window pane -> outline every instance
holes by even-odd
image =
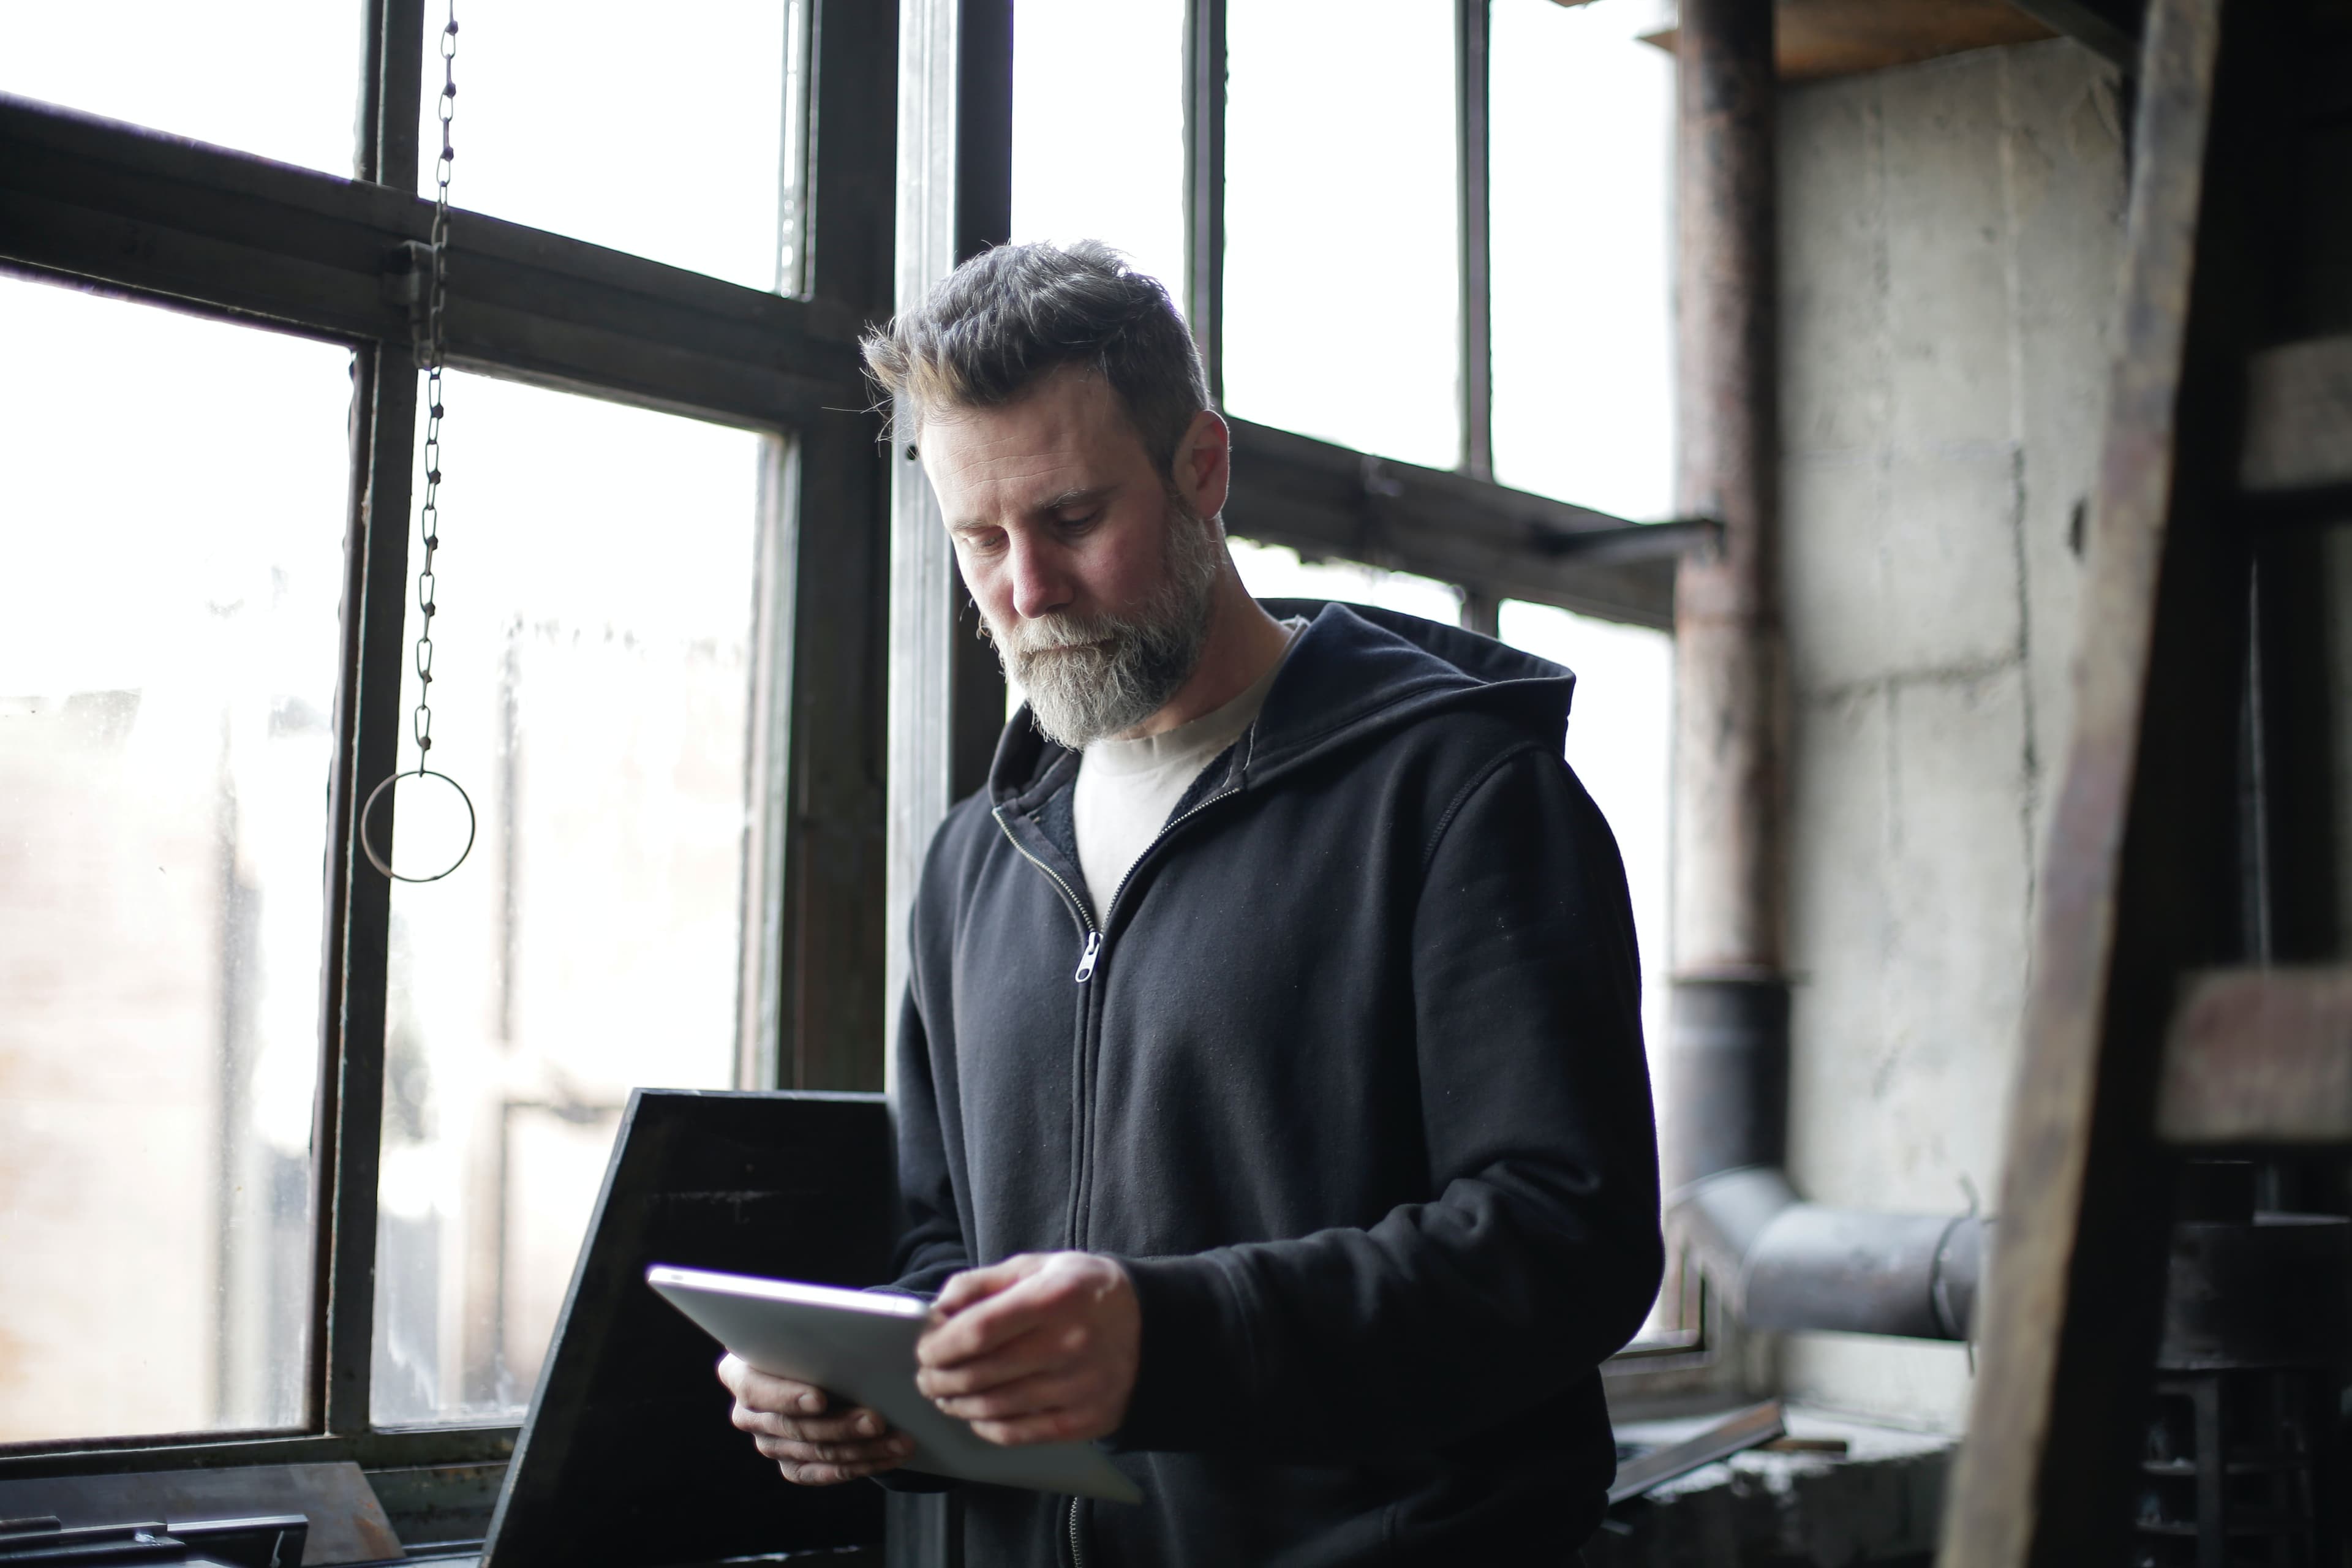
[[[1015,11],[1013,234],[1014,241],[1098,239],[1126,253],[1137,268],[1160,280],[1181,309],[1185,302],[1183,100],[1185,63],[1184,0],[1022,0]]]
[[[354,171],[358,94],[364,65],[365,0],[252,0],[231,10],[177,0],[76,0],[69,4],[21,4],[6,6],[0,58],[0,89],[349,177]]]
[[[433,690],[433,761],[470,792],[480,823],[472,855],[446,880],[394,889],[373,1406],[386,1423],[511,1415],[527,1403],[601,1177],[618,1111],[631,1086],[729,1087],[733,1077],[761,437],[685,419],[456,374],[448,381]]]
[[[1452,6],[1416,0],[1236,0],[1229,14],[1224,367],[1226,405],[1239,416],[1436,468],[1452,468],[1460,458],[1457,172]]]
[[[310,1144],[318,1074],[326,820],[348,473],[349,351],[26,282],[0,279],[0,332],[10,371],[0,382],[0,1441],[295,1425],[303,1419],[312,1256]]]
[[[1454,587],[1434,580],[1346,561],[1306,562],[1294,550],[1235,538],[1228,543],[1245,586],[1254,596],[1329,599],[1390,609],[1452,625],[1459,616],[1460,597]]]
[[[1490,59],[1494,438],[1496,477],[1503,483],[1640,520],[1670,515],[1672,500],[1671,303],[1671,176],[1674,88],[1672,58],[1634,36],[1657,23],[1658,0],[1600,0],[1572,8],[1547,0],[1493,0]]]
[[[1611,825],[1625,866],[1643,973],[1643,1022],[1654,1087],[1663,1081],[1668,994],[1668,824],[1673,698],[1673,638],[1664,631],[1613,623],[1541,605],[1506,600],[1498,617],[1502,641],[1570,668],[1577,678],[1566,746],[1567,759]]]
[[[707,0],[657,9],[619,0],[508,0],[462,11],[457,52],[452,201],[455,205],[638,254],[764,290],[799,285],[782,259],[787,216],[787,77],[799,99],[798,47],[806,0]],[[421,188],[431,195],[440,135],[436,108],[446,75],[439,51],[445,6],[428,0],[419,158]]]

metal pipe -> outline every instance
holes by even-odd
[[[1980,1278],[1987,1222],[1978,1216],[1896,1214],[1842,1209],[1801,1201],[1778,1167],[1756,1167],[1718,1173],[1676,1192],[1669,1204],[1669,1221],[1737,1317],[1748,1327],[1776,1331],[1839,1331],[1948,1341],[1968,1339]]]
[[[1682,559],[1675,591],[1675,967],[1664,1138],[1670,1225],[1736,1316],[1750,1328],[1965,1339],[1972,1313],[1983,1247],[1983,1223],[1972,1215],[1939,1216],[1840,1210],[1801,1201],[1785,1176],[1790,997],[1784,972],[1786,651],[1776,583],[1779,552],[1775,244],[1775,46],[1772,0],[1681,0],[1678,39],[1677,268],[1678,511],[1721,521],[1717,547]]]

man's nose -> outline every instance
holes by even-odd
[[[1062,551],[1047,543],[1015,536],[1010,547],[1010,569],[1013,591],[1013,607],[1022,618],[1033,618],[1067,608],[1075,597],[1075,582]]]

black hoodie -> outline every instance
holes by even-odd
[[[913,914],[911,976],[898,1043],[899,1172],[911,1222],[898,1254],[901,1288],[934,1291],[953,1271],[1021,1252],[1079,1248],[1121,1258],[1141,1301],[1140,1374],[1113,1451],[1148,1499],[1139,1508],[966,1487],[970,1568],[1167,1564],[1213,1567],[1564,1561],[1596,1526],[1615,1461],[1597,1365],[1635,1332],[1663,1267],[1654,1131],[1638,1012],[1638,964],[1622,868],[1608,826],[1561,757],[1572,675],[1473,633],[1376,609],[1270,601],[1271,613],[1311,615],[1250,730],[1207,768],[1103,911],[1091,908],[1074,845],[1071,786],[1080,760],[1015,717],[1000,743],[987,790],[955,805],[929,848]]]

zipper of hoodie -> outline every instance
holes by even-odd
[[[1084,928],[1085,937],[1073,979],[1076,984],[1089,983],[1097,969],[1106,937],[1104,929],[1091,916],[1090,908],[1063,876],[1024,847],[1003,818],[1001,809],[992,813],[1008,842],[1057,887],[1072,914]],[[1160,844],[1192,817],[1239,792],[1238,784],[1212,795],[1164,825],[1129,867],[1114,891],[1108,909],[1114,910],[1139,867]]]
[[[1074,982],[1081,984],[1092,979],[1103,941],[1103,932],[1094,921],[1088,905],[1081,899],[1066,879],[1022,844],[999,808],[992,813],[1009,843],[1057,887],[1072,914],[1082,926],[1085,935]]]
[[[1084,1549],[1080,1510],[1081,1500],[1075,1495],[1067,1500],[1066,1531],[1073,1568],[1086,1568],[1087,1559]]]

